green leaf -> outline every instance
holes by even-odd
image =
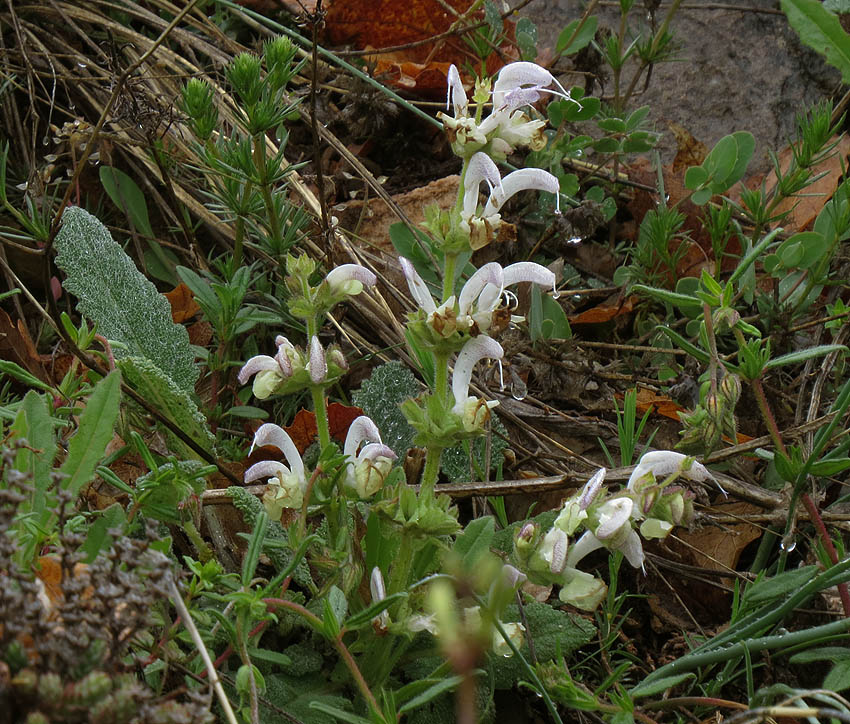
[[[693,673],[689,672],[661,678],[647,683],[642,682],[629,691],[630,696],[633,698],[657,695],[678,684],[690,678],[696,678]]]
[[[149,359],[138,357],[128,357],[117,362],[127,383],[147,401],[206,451],[212,453],[214,446],[214,438],[209,430],[206,419],[188,393],[179,387]],[[179,452],[182,456],[194,459],[198,457],[197,453],[170,431],[165,429],[172,451]]]
[[[826,355],[834,351],[840,351],[845,352],[850,351],[845,345],[820,345],[805,349],[798,350],[769,360],[765,366],[767,370],[790,364],[795,364],[806,361],[813,358]]]
[[[0,360],[0,373],[10,376],[22,383],[29,388],[35,388],[51,394],[56,394],[56,389],[50,385],[42,381],[17,364],[7,360]]]
[[[91,481],[108,444],[112,440],[114,427],[119,411],[121,395],[121,372],[115,370],[98,382],[89,398],[81,416],[78,430],[70,440],[68,448],[68,455],[60,470],[67,476],[61,483],[62,487],[76,496],[85,484]]]
[[[781,0],[781,6],[787,17],[790,24],[798,34],[803,43],[826,57],[827,61],[839,70],[845,83],[850,83],[850,37],[843,29],[837,16],[827,11],[818,0]]]
[[[793,655],[789,658],[789,662],[795,664],[803,664],[821,661],[837,662],[843,660],[850,660],[850,649],[843,647],[825,647],[815,648],[800,652]]]
[[[411,699],[398,709],[399,714],[415,709],[426,704],[442,694],[454,690],[464,678],[460,676],[452,676],[435,683],[420,694]]]
[[[371,623],[372,619],[379,615],[396,601],[408,597],[407,592],[399,592],[390,595],[345,620],[343,625],[346,630],[353,631]]]
[[[154,233],[150,223],[145,196],[134,180],[121,170],[108,166],[100,166],[99,173],[101,182],[114,204],[126,214],[136,230],[148,237],[153,237]]]
[[[122,528],[126,523],[126,515],[120,503],[114,503],[105,509],[97,519],[89,526],[86,539],[80,549],[85,556],[85,562],[90,564],[96,559],[100,552],[106,549],[112,543],[108,531],[118,528]]]
[[[47,495],[51,485],[51,474],[57,447],[54,430],[54,423],[48,411],[46,398],[31,389],[23,399],[20,409],[11,428],[11,436],[20,439],[26,439],[29,448],[20,448],[15,457],[15,469],[32,475],[33,487],[32,497],[19,507],[19,514],[32,513],[37,528],[44,528],[50,519],[51,513]],[[21,537],[20,561],[27,564],[30,562],[40,541],[20,519],[15,526]]]
[[[632,286],[632,291],[642,293],[660,301],[674,305],[683,311],[689,312],[695,309],[701,311],[701,304],[699,299],[693,296],[682,294],[668,290],[639,284]]]
[[[579,31],[573,36],[581,20],[581,18],[575,20],[567,25],[561,32],[558,37],[556,44],[556,54],[573,55],[588,45],[595,35],[598,24],[598,18],[595,16],[590,16],[586,20]]]
[[[850,458],[843,458],[827,459],[814,462],[809,469],[810,475],[825,477],[835,475],[849,468],[850,468]]]
[[[850,659],[845,658],[837,662],[826,676],[823,683],[823,688],[837,693],[850,689]]]
[[[312,709],[327,714],[337,720],[345,722],[348,724],[373,724],[370,720],[350,712],[345,711],[320,701],[314,701],[309,704],[310,709]]]
[[[773,577],[758,582],[750,586],[745,593],[745,603],[749,605],[760,603],[767,603],[787,596],[803,587],[817,575],[817,566],[812,565],[784,572]]]
[[[57,265],[68,275],[63,284],[66,289],[77,297],[79,311],[97,323],[99,332],[109,339],[122,343],[113,350],[117,358],[142,357],[149,359],[179,387],[187,392],[192,390],[198,374],[187,332],[184,327],[173,323],[169,303],[137,269],[130,258],[112,238],[105,226],[93,216],[80,207],[69,207],[62,216],[62,227],[56,238]]]
[[[466,570],[474,570],[482,556],[489,552],[489,548],[495,533],[495,521],[492,515],[471,520],[454,544],[454,550],[460,557]]]

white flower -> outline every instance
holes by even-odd
[[[464,190],[461,218],[461,227],[470,234],[470,245],[473,250],[486,246],[498,230],[501,220],[499,210],[510,197],[523,190],[543,190],[555,195],[557,211],[560,211],[559,200],[559,181],[555,176],[544,170],[536,168],[519,169],[502,178],[495,164],[487,154],[478,152],[471,157],[463,180]],[[482,182],[486,182],[489,190],[489,197],[481,214],[477,214],[479,187]]]
[[[598,495],[605,478],[606,468],[600,468],[587,482],[581,492],[565,501],[564,506],[553,524],[562,530],[568,535],[572,535],[583,521],[588,517],[587,509],[594,501]]]
[[[495,158],[503,159],[516,148],[526,145],[537,151],[547,143],[543,134],[544,120],[531,120],[519,108],[535,103],[544,92],[573,100],[560,83],[545,69],[531,62],[518,62],[504,66],[500,71],[493,88],[492,96],[493,106],[490,114],[478,124],[470,114],[467,98],[457,69],[454,65],[450,66],[447,79],[448,83],[447,108],[452,105],[454,115],[438,114],[444,125],[455,150],[461,156],[469,157],[471,153],[489,144],[488,152]],[[548,87],[556,84],[557,90]]]
[[[347,462],[345,485],[356,491],[360,498],[368,498],[381,488],[392,467],[392,463],[397,457],[393,450],[381,442],[380,434],[374,422],[368,416],[359,416],[350,425],[344,445],[344,452]],[[362,442],[369,442],[358,452]]]
[[[261,426],[255,434],[251,450],[256,446],[272,445],[282,452],[289,466],[277,461],[262,461],[250,467],[245,473],[245,482],[249,483],[266,477],[268,487],[262,499],[271,518],[279,520],[283,508],[301,508],[307,483],[302,459],[295,445],[287,433],[280,427],[274,424],[268,423]]]
[[[498,311],[505,287],[522,282],[530,282],[555,288],[556,275],[541,265],[531,262],[519,262],[504,268],[494,262],[486,264],[476,271],[465,283],[456,301],[454,295],[438,308],[427,287],[415,269],[412,263],[404,257],[400,257],[400,263],[413,298],[426,313],[429,326],[442,337],[449,337],[456,331],[474,336],[487,333],[493,324],[494,314]],[[521,320],[520,316],[511,319]]]
[[[701,464],[695,461],[692,457],[673,451],[652,451],[643,455],[631,474],[627,484],[627,488],[636,492],[641,492],[646,488],[655,484],[674,474],[679,474],[691,480],[698,482],[704,482],[710,480],[717,482],[708,470]]]
[[[452,378],[452,390],[455,401],[452,411],[463,418],[464,429],[470,432],[480,430],[489,418],[490,409],[498,405],[498,401],[485,401],[479,398],[469,396],[469,388],[474,367],[483,358],[501,359],[504,353],[501,345],[490,337],[481,335],[472,338],[466,342],[458,355]]]
[[[343,295],[356,296],[363,290],[364,286],[373,286],[377,280],[376,275],[368,269],[358,264],[345,264],[337,267],[328,273],[325,279],[334,295]]]
[[[600,506],[596,514],[597,520],[593,530],[587,530],[571,548],[568,556],[567,567],[574,568],[589,553],[601,547],[621,551],[633,567],[643,567],[644,554],[640,537],[632,526],[631,520],[635,502],[630,497],[617,497],[608,500]]]
[[[501,623],[503,629],[511,643],[518,649],[521,647],[524,641],[525,627],[519,622]],[[505,657],[509,657],[513,655],[513,651],[508,642],[502,635],[500,631],[494,626],[492,641],[491,646],[493,653]]]
[[[582,610],[589,611],[595,610],[607,594],[607,585],[600,579],[588,573],[573,568],[569,573],[569,579],[559,593],[560,600]]]
[[[272,357],[267,355],[258,355],[249,359],[241,369],[237,378],[240,384],[245,384],[251,376],[256,375],[253,385],[253,395],[259,399],[265,399],[275,392],[278,386],[288,378],[292,376],[295,370],[302,368],[304,363],[301,355],[286,337],[278,335],[275,341],[278,348],[276,355]]]

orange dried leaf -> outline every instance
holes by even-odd
[[[633,310],[638,297],[634,296],[630,296],[624,299],[617,297],[613,299],[609,299],[594,307],[575,315],[569,317],[570,324],[598,324],[608,322],[617,317],[626,314],[630,314]]]
[[[314,412],[302,409],[296,415],[291,425],[284,428],[301,454],[303,454],[316,437],[318,432]],[[364,414],[360,408],[333,402],[328,407],[328,420],[331,437],[339,443],[343,443],[352,422],[358,417]]]
[[[193,317],[200,311],[200,307],[194,299],[193,292],[182,282],[171,291],[164,294],[171,306],[172,318],[175,324],[180,324]]]
[[[666,396],[657,394],[652,390],[645,388],[639,388],[636,395],[637,408],[638,414],[643,414],[648,408],[652,407],[656,413],[679,422],[678,412],[686,412],[685,408]]]

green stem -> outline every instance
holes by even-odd
[[[433,497],[435,487],[438,477],[440,469],[440,465],[443,448],[435,447],[428,447],[425,462],[420,490],[420,498],[427,496]]]
[[[330,639],[353,678],[358,688],[371,709],[377,714],[381,715],[380,707],[350,652],[342,640],[341,636]],[[305,619],[317,632],[324,633],[324,627],[322,620],[303,606],[292,601],[278,598],[264,598],[264,603],[271,607],[288,609]],[[379,720],[383,720],[382,715]]]
[[[759,651],[786,648],[835,637],[850,631],[850,617],[829,624],[790,633],[787,632],[733,643],[719,649],[715,649],[702,653],[686,655],[656,670],[645,679],[643,683],[691,671],[698,668],[724,662],[744,655],[745,651],[756,655]]]
[[[324,389],[323,385],[311,385],[310,388],[313,402],[319,440],[320,448],[323,449],[331,442]]]
[[[441,301],[444,302],[454,293],[454,282],[456,271],[457,253],[446,253],[443,277],[443,297]]]

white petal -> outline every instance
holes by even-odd
[[[634,485],[651,472],[658,482],[675,473],[681,471],[683,476],[691,480],[701,482],[714,479],[710,472],[700,463],[693,461],[688,471],[682,471],[682,466],[688,456],[681,453],[670,451],[652,451],[643,455],[631,475],[627,484],[627,489],[633,489]]]
[[[504,286],[509,286],[521,282],[530,282],[535,283],[541,286],[552,286],[554,291],[556,278],[555,273],[543,266],[532,262],[519,262],[505,267],[503,271]]]
[[[453,410],[455,414],[463,415],[468,397],[468,391],[474,367],[477,362],[484,358],[502,359],[504,353],[500,344],[491,338],[484,335],[480,335],[467,341],[458,355],[452,379],[452,389],[455,400],[455,404]]]
[[[407,259],[403,257],[399,257],[400,264],[408,284],[411,295],[416,303],[421,308],[428,314],[433,313],[436,309],[436,305],[427,286],[415,269],[412,263]]]
[[[571,546],[567,559],[565,568],[575,568],[580,561],[588,554],[602,547],[603,543],[590,531],[586,531],[576,543]]]
[[[482,214],[483,218],[497,213],[508,199],[520,191],[525,190],[543,190],[558,195],[560,187],[558,180],[555,176],[544,170],[535,168],[525,168],[512,172],[502,179],[501,188],[494,188]]]
[[[259,372],[273,370],[280,371],[279,365],[275,358],[265,355],[258,355],[249,359],[241,369],[237,377],[239,384],[245,384],[250,377]]]
[[[358,264],[344,264],[335,268],[326,276],[326,280],[332,288],[338,287],[344,285],[347,281],[354,280],[358,281],[365,286],[371,286],[375,284],[377,280],[376,275],[370,270]]]
[[[621,545],[619,549],[634,568],[643,567],[644,561],[644,552],[640,538],[636,531],[631,530],[625,542]]]
[[[390,447],[379,442],[371,442],[363,447],[357,457],[357,461],[368,460],[373,461],[379,457],[387,458],[390,460],[397,460],[397,455]]]
[[[251,450],[256,446],[272,445],[282,452],[289,464],[292,473],[296,474],[300,479],[304,479],[304,464],[297,449],[289,435],[279,426],[272,423],[266,423],[259,428],[255,434]]]
[[[354,462],[359,448],[362,442],[366,441],[380,443],[381,441],[379,430],[373,421],[367,416],[361,415],[352,422],[349,427],[344,445],[344,454],[349,458],[349,462]]]
[[[467,115],[468,101],[457,67],[453,64],[449,68],[447,76],[447,99],[446,108],[453,104],[455,118]]]
[[[599,511],[599,518],[600,522],[595,532],[596,537],[601,540],[605,540],[611,537],[619,531],[625,525],[629,525],[629,521],[634,505],[632,498],[621,497],[611,499],[602,505]]]
[[[291,470],[278,461],[262,461],[255,464],[246,470],[244,477],[244,482],[249,483],[264,478],[266,479],[276,477],[279,473],[285,475],[291,474]]]
[[[309,360],[309,374],[311,379],[314,384],[319,384],[327,378],[328,368],[324,350],[317,336],[315,334],[311,340]]]
[[[500,187],[502,182],[501,175],[496,165],[486,153],[478,152],[471,157],[464,177],[463,218],[467,219],[473,216],[477,210],[480,182],[486,181],[490,194],[495,187]]]
[[[459,314],[464,315],[469,314],[474,301],[482,292],[487,285],[494,285],[501,290],[502,284],[502,266],[495,262],[490,262],[477,270],[464,285],[459,296],[458,302],[459,306]]]
[[[551,73],[544,68],[534,63],[528,62],[516,62],[504,66],[500,71],[493,88],[493,107],[500,108],[504,104],[506,93],[526,85],[530,85],[541,89],[556,81]]]
[[[386,598],[386,594],[383,576],[379,567],[375,566],[372,570],[370,578],[370,590],[373,603],[381,601]]]

